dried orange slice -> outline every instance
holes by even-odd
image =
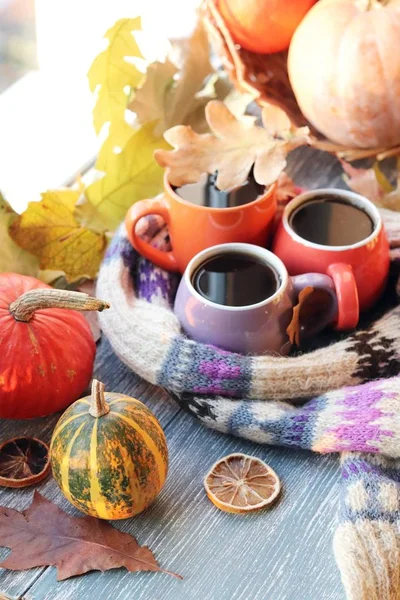
[[[224,512],[237,513],[244,513],[259,510],[273,503],[279,495],[281,486],[279,477],[268,465],[258,458],[239,453],[234,453],[221,459],[214,464],[204,479],[204,485],[208,497],[214,505]]]
[[[50,459],[48,446],[41,440],[34,438],[23,437],[21,438],[14,438],[3,442],[0,446],[0,486],[15,488],[21,488],[36,484],[44,479],[48,474],[50,470]]]

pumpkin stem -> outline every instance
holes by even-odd
[[[384,6],[388,3],[388,0],[366,0],[366,10],[369,10],[376,7],[381,5]]]
[[[91,392],[91,404],[89,410],[90,415],[96,418],[102,417],[107,414],[110,410],[109,406],[106,401],[104,392],[105,388],[103,383],[93,378]]]
[[[356,5],[358,5],[359,9],[364,11],[368,11],[377,8],[381,8],[381,7],[386,5],[391,0],[356,0]]]
[[[81,311],[101,311],[111,307],[107,302],[91,297],[85,293],[65,290],[47,289],[35,289],[27,292],[10,304],[9,308],[10,312],[17,321],[29,322],[37,309],[55,308],[70,309]]]

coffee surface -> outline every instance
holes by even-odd
[[[247,204],[255,200],[264,193],[264,187],[260,185],[255,181],[253,176],[250,176],[247,182],[243,185],[227,191],[220,191],[215,185],[216,175],[208,175],[204,174],[198,183],[188,184],[175,188],[175,193],[185,200],[196,205],[201,206],[215,208],[230,208]]]
[[[252,257],[236,253],[226,253],[207,260],[197,268],[192,277],[192,284],[198,293],[208,300],[221,305],[238,307],[252,305],[271,297],[278,289],[280,285],[280,279],[278,274],[272,267]]]
[[[339,198],[322,198],[308,201],[293,212],[290,218],[290,225],[295,232],[304,239],[314,243],[330,246],[340,246],[351,245],[361,241],[368,237],[374,231],[374,223],[368,214],[362,209]]]

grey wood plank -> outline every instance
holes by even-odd
[[[103,338],[98,346],[95,368],[95,376],[101,379],[109,391],[116,391],[133,395],[147,404],[154,412],[164,428],[179,410],[178,406],[165,391],[149,384],[130,371],[113,353],[109,341]],[[0,420],[0,441],[18,436],[36,436],[49,443],[53,429],[60,415],[60,414],[45,418],[30,420]],[[4,593],[13,598],[18,598],[44,569],[35,569],[19,573],[15,573],[0,568],[0,593]],[[31,488],[16,490],[0,488],[0,505],[7,506],[20,510],[28,506],[33,493]],[[35,488],[52,500],[57,500],[62,508],[66,508],[70,506],[68,502],[62,498],[54,481],[50,478]],[[0,560],[4,559],[9,552],[5,549],[0,547]]]
[[[325,187],[345,188],[347,187],[343,179],[343,170],[338,159],[332,155],[310,148],[298,148],[289,155],[288,160],[288,165],[287,172],[294,180],[297,186],[313,189]]]
[[[149,510],[133,519],[117,523],[117,527],[136,536],[139,542],[151,546],[162,566],[185,576],[182,582],[161,574],[130,574],[123,570],[88,574],[84,577],[56,583],[55,569],[50,569],[36,581],[24,598],[39,600],[72,600],[77,598],[154,600],[319,600],[345,600],[331,548],[338,498],[339,471],[337,457],[321,457],[310,453],[268,448],[225,436],[206,429],[182,412],[167,428],[170,457],[170,470],[166,486],[156,502]],[[219,458],[237,450],[257,455],[267,461],[283,479],[284,491],[281,501],[271,509],[252,515],[241,516],[222,513],[212,505],[205,495],[202,480],[209,467]]]

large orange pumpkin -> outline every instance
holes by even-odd
[[[349,147],[369,148],[388,147],[400,143],[400,0],[321,0],[308,13],[294,34],[290,47],[288,64],[290,81],[302,112],[311,123],[330,140]]]
[[[95,351],[95,346],[88,323],[76,310],[70,310],[65,308],[76,308],[80,310],[101,310],[108,307],[106,303],[77,292],[67,292],[54,290],[33,277],[3,273],[0,276],[0,418],[30,418],[48,415],[64,408],[81,396],[89,384],[92,374]]]
[[[234,40],[244,48],[257,53],[273,53],[282,51],[287,49],[294,31],[307,12],[317,0],[218,0],[218,8]]]

